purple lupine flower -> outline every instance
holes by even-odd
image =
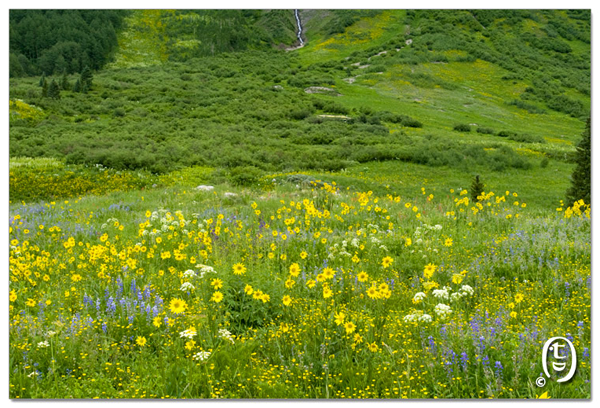
[[[105,334],[107,331],[107,327],[106,322],[103,322],[102,326],[102,330],[104,331]]]
[[[429,346],[428,350],[433,354],[435,354],[435,342],[433,336],[429,336],[428,338],[429,342]]]
[[[461,365],[464,371],[467,371],[468,357],[467,353],[462,351],[460,361],[461,361]]]
[[[108,300],[107,302],[106,309],[109,313],[114,313],[116,310],[116,305],[114,301],[114,299],[111,295]]]
[[[583,351],[583,355],[582,356],[584,360],[590,359],[589,358],[589,348],[585,347]]]
[[[482,362],[482,363],[484,366],[488,366],[489,364],[489,358],[487,355],[483,357]]]
[[[500,361],[496,361],[495,364],[495,371],[496,375],[498,378],[502,378],[503,371],[503,367]]]
[[[117,283],[118,287],[116,297],[120,297],[123,291],[123,283],[120,277],[117,278]]]

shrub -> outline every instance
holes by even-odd
[[[246,166],[242,167],[236,167],[230,170],[230,174],[229,179],[232,184],[238,186],[250,186],[258,182],[262,174],[261,170],[253,166]]]
[[[485,127],[478,127],[477,129],[477,133],[486,134],[494,134],[495,132],[493,129]]]
[[[498,135],[500,137],[505,137],[516,136],[516,134],[515,132],[503,130],[503,131],[498,132],[497,136]]]
[[[467,124],[458,124],[454,126],[453,130],[461,132],[470,132],[471,130],[471,126]]]

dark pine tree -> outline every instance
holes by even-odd
[[[471,201],[474,203],[481,201],[478,197],[482,195],[485,186],[481,180],[479,175],[476,175],[473,180],[471,186]]]
[[[577,146],[576,161],[577,165],[571,176],[571,186],[567,191],[567,201],[569,205],[581,199],[587,204],[591,204],[591,117],[589,117],[587,121],[586,126],[581,139]]]
[[[46,76],[44,71],[40,79],[39,84],[40,87],[43,87],[46,82]]]
[[[56,99],[60,99],[60,88],[57,82],[53,79],[50,84],[48,88],[47,94],[49,98]]]
[[[48,82],[44,79],[42,86],[42,97],[44,98],[48,96]]]
[[[69,90],[71,87],[70,83],[69,83],[67,74],[66,70],[63,70],[63,74],[61,80],[61,88],[64,90]]]
[[[91,70],[87,65],[83,70],[81,74],[80,81],[81,79],[81,88],[83,93],[87,93],[87,91],[91,89],[93,80],[93,75]]]
[[[74,85],[73,90],[73,92],[77,92],[75,93],[81,92],[81,84],[80,79],[77,79],[77,80]]]

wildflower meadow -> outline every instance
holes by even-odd
[[[171,188],[10,205],[10,398],[380,398],[590,398],[590,207],[580,202],[554,211],[532,211],[515,191],[485,192],[473,204],[466,188],[433,193],[424,189],[413,198],[362,191],[319,180],[293,185],[282,175],[267,179],[261,189],[232,189],[226,185],[187,189]],[[552,336],[565,336],[573,342],[579,359],[576,374],[567,385],[549,381],[542,390],[534,382],[542,371],[541,347]]]

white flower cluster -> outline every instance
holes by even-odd
[[[180,290],[183,291],[191,291],[195,289],[195,288],[192,283],[188,282],[185,282],[181,285]]]
[[[443,318],[446,317],[452,313],[452,308],[451,310],[450,306],[440,303],[435,308],[435,310],[434,310],[437,315]]]
[[[226,329],[220,329],[219,332],[219,336],[229,341],[233,344],[234,344],[234,340],[232,336],[232,333],[230,332]]]
[[[419,292],[415,294],[413,300],[416,303],[421,302],[426,296],[427,295],[423,292]]]
[[[210,357],[211,353],[210,352],[202,351],[200,352],[199,352],[194,355],[193,354],[193,359],[199,361],[204,361],[206,360]]]
[[[457,292],[452,294],[451,297],[451,301],[455,301],[465,296],[472,296],[474,292],[474,290],[471,286],[467,285],[462,285],[461,289]]]
[[[47,341],[40,342],[37,344],[38,348],[45,348],[50,346],[48,345],[50,345],[48,341],[46,340]]]
[[[436,289],[432,291],[433,296],[440,299],[447,300],[450,296],[449,292],[451,291],[451,288],[447,287],[442,288],[444,289]]]
[[[195,266],[197,267],[195,268],[199,268],[200,276],[200,278],[204,278],[202,277],[207,273],[217,273],[214,269],[213,267],[207,265],[199,264]]]
[[[197,276],[197,275],[194,270],[188,269],[190,270],[186,270],[183,274],[183,277],[186,278],[192,278]]]
[[[431,322],[432,320],[432,316],[428,314],[425,314],[421,311],[416,311],[412,314],[410,314],[404,317],[404,321],[407,322],[417,321],[422,322]]]
[[[191,328],[192,329],[187,329],[179,333],[181,338],[186,338],[191,339],[197,335],[197,331],[195,329]]]

